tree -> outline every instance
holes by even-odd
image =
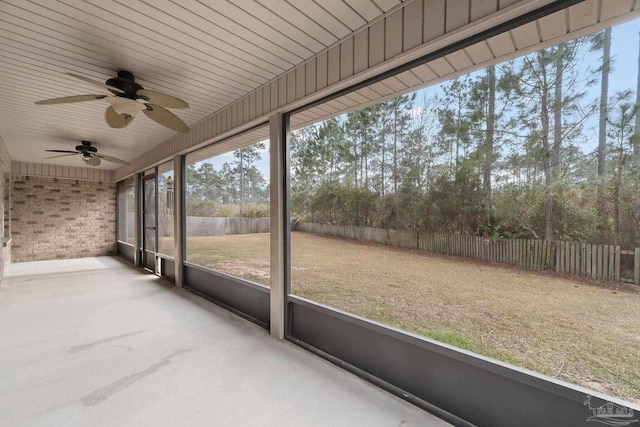
[[[332,118],[322,123],[319,128],[317,133],[319,145],[320,161],[324,176],[324,179],[334,182],[338,180],[343,174],[345,160],[348,154],[348,147],[344,135],[344,129],[340,122],[337,118]]]
[[[238,192],[236,186],[236,176],[235,172],[227,162],[225,162],[222,167],[219,173],[221,180],[223,190],[223,194],[222,203],[230,204],[237,202],[238,198]]]
[[[611,141],[609,149],[612,155],[611,160],[612,168],[614,172],[609,187],[611,191],[614,205],[613,214],[614,223],[613,226],[613,245],[618,246],[620,242],[620,195],[623,182],[623,176],[633,156],[635,127],[634,126],[634,119],[637,113],[637,106],[627,101],[631,95],[629,91],[616,94],[613,104],[617,104],[608,122],[612,129],[609,133]]]
[[[544,239],[553,240],[555,235],[554,228],[554,208],[556,195],[561,185],[559,171],[562,148],[580,135],[580,127],[589,114],[578,104],[585,94],[575,89],[580,77],[576,71],[576,59],[585,43],[585,39],[577,39],[570,42],[563,43],[553,48],[544,49],[523,58],[523,66],[520,75],[520,81],[516,92],[519,97],[518,108],[520,112],[518,118],[522,129],[526,134],[525,140],[541,164],[544,186]],[[559,162],[554,165],[554,158]]]
[[[400,181],[399,168],[402,144],[408,133],[410,125],[411,117],[409,111],[413,108],[413,104],[415,100],[416,94],[412,93],[411,95],[403,95],[395,98],[389,101],[385,104],[386,108],[390,111],[391,119],[391,126],[389,130],[391,134],[392,144],[392,176],[394,193],[398,193],[398,185]]]
[[[195,198],[201,200],[212,200],[220,201],[223,187],[221,178],[220,177],[212,164],[207,162],[203,162],[197,167],[194,165],[188,165],[186,169],[187,197]]]
[[[464,161],[457,168],[453,177],[443,174],[437,178],[431,190],[428,195],[426,205],[428,209],[430,218],[429,220],[431,227],[440,232],[474,233],[478,230],[480,216],[484,210],[482,204],[483,195],[481,178],[470,161]]]
[[[471,128],[470,115],[468,109],[470,93],[470,78],[467,76],[454,79],[446,84],[443,89],[444,97],[441,101],[438,111],[439,121],[441,125],[440,136],[441,151],[448,152],[449,158],[449,173],[453,176],[462,159],[465,159],[470,143],[470,126]],[[462,149],[463,154],[459,153]]]
[[[611,28],[607,28],[604,32],[598,34],[594,39],[594,48],[602,48],[602,61],[600,69],[601,73],[601,82],[599,108],[599,127],[597,157],[597,198],[600,227],[603,232],[605,228],[604,223],[606,220],[604,213],[604,206],[603,185],[606,173],[607,125],[608,99],[609,76],[611,67],[611,57],[610,53],[611,43]]]
[[[346,122],[344,128],[344,135],[351,147],[351,165],[353,176],[353,185],[357,188],[364,188],[369,190],[370,184],[369,180],[371,157],[374,153],[375,147],[375,142],[378,137],[379,107],[368,107],[357,111],[348,113]]]
[[[595,38],[595,45],[602,48],[602,64],[600,68],[601,72],[601,84],[599,108],[599,126],[598,149],[598,177],[601,181],[604,177],[606,172],[606,146],[607,132],[606,128],[607,122],[608,98],[609,77],[611,57],[610,55],[611,41],[611,28],[607,28],[600,37]]]
[[[321,167],[318,162],[319,157],[318,150],[320,144],[318,140],[318,133],[316,127],[310,126],[291,132],[290,149],[292,184],[292,189],[294,192],[303,191],[313,191],[314,185],[318,180],[317,174]]]
[[[490,66],[487,70],[487,100],[486,123],[486,133],[485,142],[483,146],[483,183],[485,196],[490,202],[492,190],[491,178],[493,167],[496,112],[495,110],[496,90],[496,79],[495,66]]]
[[[512,63],[498,69],[494,66],[487,67],[485,75],[479,75],[471,81],[469,102],[468,106],[470,113],[470,134],[476,145],[473,156],[482,172],[482,177],[487,220],[491,221],[493,192],[493,179],[495,164],[499,160],[503,145],[511,139],[513,125],[510,117],[511,101],[516,82],[510,70]]]
[[[236,159],[234,162],[235,167],[234,171],[236,175],[239,189],[239,197],[240,213],[242,214],[244,205],[246,201],[246,191],[250,183],[249,178],[249,174],[255,163],[262,159],[258,150],[265,149],[265,144],[262,142],[250,146],[244,147],[234,151],[233,155]]]

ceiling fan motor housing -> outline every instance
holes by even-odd
[[[89,152],[93,153],[98,152],[96,148],[92,146],[90,141],[82,141],[82,145],[77,145],[75,148],[76,150],[85,154]]]
[[[133,74],[124,70],[120,70],[122,71],[118,71],[118,77],[109,79],[105,82],[108,86],[112,86],[121,90],[123,92],[118,92],[113,90],[109,90],[117,96],[135,100],[137,91],[144,88],[140,84],[136,83]]]

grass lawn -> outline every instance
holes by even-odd
[[[640,404],[640,292],[627,286],[607,286],[504,266],[404,249],[298,232],[292,233],[292,290],[294,294],[355,314],[618,397]],[[227,236],[189,237],[187,248],[188,261],[268,285],[269,277],[269,237],[267,233]]]

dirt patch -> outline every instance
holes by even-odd
[[[240,277],[248,277],[246,276],[257,278],[264,280],[268,280],[270,276],[270,264],[269,260],[259,259],[238,260],[221,261],[215,264],[216,269],[229,274]]]

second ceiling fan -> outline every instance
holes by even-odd
[[[75,146],[75,151],[71,150],[48,149],[44,151],[55,153],[64,153],[64,154],[48,157],[45,159],[50,159],[76,155],[80,155],[82,160],[89,166],[97,166],[101,164],[101,159],[123,165],[129,165],[129,163],[123,160],[110,156],[99,153],[96,147],[94,147],[90,141],[83,140],[80,145]]]
[[[104,100],[112,104],[106,109],[105,116],[108,125],[114,128],[122,128],[127,126],[140,111],[156,122],[175,131],[185,133],[189,131],[189,127],[177,116],[166,108],[189,108],[188,103],[179,98],[161,92],[144,89],[140,84],[135,82],[133,74],[127,71],[122,70],[117,73],[118,77],[108,79],[104,84],[83,76],[71,73],[66,74],[96,86],[108,89],[114,95],[80,95],[49,99],[35,102],[38,105],[46,105],[70,103],[98,100]]]

